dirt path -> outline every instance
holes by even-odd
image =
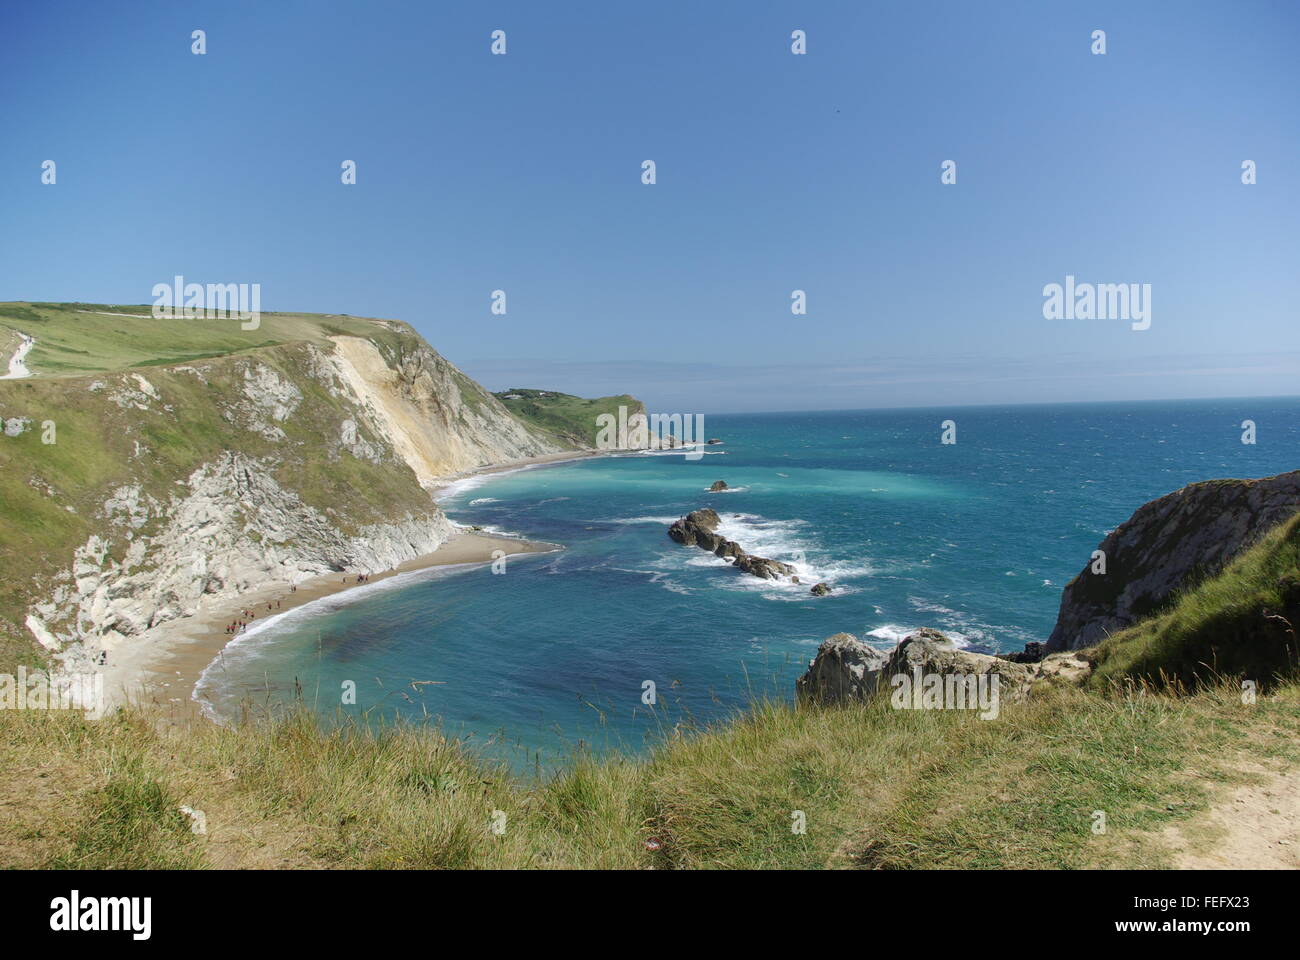
[[[1177,851],[1173,864],[1180,869],[1300,869],[1300,768],[1295,767],[1282,771],[1254,763],[1241,769],[1252,776],[1253,783],[1232,789],[1207,811],[1189,822],[1166,830],[1165,837]]]
[[[31,376],[30,372],[26,365],[25,358],[35,344],[35,339],[19,332],[19,336],[23,338],[21,343],[12,356],[8,365],[8,373],[0,375],[0,379],[22,379]]]

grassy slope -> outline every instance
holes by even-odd
[[[1295,763],[1300,725],[1300,688],[1290,684],[1247,708],[1231,686],[1181,698],[1154,693],[1124,698],[1057,689],[990,722],[956,711],[892,711],[886,702],[829,709],[767,704],[710,732],[674,739],[643,760],[585,761],[546,784],[523,785],[424,728],[404,728],[373,736],[348,728],[323,733],[305,714],[231,730],[207,724],[168,727],[150,710],[126,712],[93,725],[79,715],[0,711],[0,761],[10,775],[0,787],[0,864],[17,866],[138,867],[419,867],[740,868],[871,867],[1065,868],[1095,866],[1160,867],[1171,862],[1161,829],[1202,812],[1222,786],[1242,779],[1231,758],[1248,748],[1254,762]],[[209,834],[195,838],[177,811],[182,803],[205,812]],[[1091,830],[1095,809],[1107,813],[1108,833]],[[790,830],[794,810],[807,815],[806,834]],[[495,810],[505,813],[504,835],[488,829]]]
[[[0,303],[0,338],[20,331],[38,340],[26,359],[28,368],[40,376],[78,376],[132,368],[136,369],[232,354],[266,346],[299,341],[323,342],[328,336],[344,334],[374,338],[386,329],[371,320],[341,316],[262,313],[258,330],[242,331],[237,320],[177,320],[153,319],[148,305],[13,303]],[[110,316],[105,313],[131,313],[139,316]]]
[[[528,424],[546,432],[561,442],[590,448],[595,446],[598,430],[596,418],[602,414],[611,414],[617,419],[620,405],[627,408],[628,416],[643,411],[643,405],[632,396],[626,395],[587,399],[561,393],[531,389],[515,388],[494,394],[514,416]],[[517,399],[506,399],[511,394],[522,395]]]
[[[1276,673],[1289,674],[1299,662],[1295,633],[1286,630],[1300,612],[1300,513],[1269,531],[1257,544],[1236,558],[1218,575],[1182,591],[1163,611],[1107,639],[1095,649],[1097,666],[1090,682],[1097,688],[1128,678],[1156,682],[1169,678],[1187,686],[1216,681],[1220,675],[1249,678],[1267,686]],[[1268,615],[1287,615],[1288,621],[1268,620]]]

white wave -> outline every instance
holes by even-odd
[[[727,489],[714,491],[707,488],[703,492],[715,494],[727,494],[743,492],[748,490],[749,486],[740,486],[736,487],[728,487]]]
[[[498,498],[485,497],[479,498],[469,501],[469,505],[477,505],[491,503],[501,502]]]
[[[873,640],[895,646],[919,630],[920,626],[908,627],[893,623],[888,623],[868,631],[863,637],[868,638],[867,643]],[[970,640],[967,634],[951,630],[943,630],[944,635],[953,641],[954,645],[960,648],[968,647]]]

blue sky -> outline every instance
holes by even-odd
[[[492,389],[533,385],[589,395],[631,391],[665,413],[1292,394],[1300,377],[1300,5],[1292,3],[473,3],[223,3],[39,3],[1,10],[0,298],[140,303],[176,273],[198,282],[260,282],[263,308],[395,317],[412,322],[436,348]],[[1070,275],[1096,283],[1151,283],[1152,328],[1137,333],[1123,320],[1044,320],[1042,287]],[[507,291],[507,316],[489,313],[491,290]],[[790,314],[793,289],[807,290],[808,316]],[[808,55],[791,55],[790,32],[807,31]],[[491,56],[489,34],[506,30],[508,54]],[[58,185],[40,184],[40,163],[57,161]],[[207,55],[190,54],[192,29],[207,31]],[[357,185],[340,184],[340,162],[357,161]],[[1092,30],[1107,31],[1107,55],[1090,54]],[[940,184],[940,163],[957,161],[957,185]],[[1240,183],[1244,159],[1257,163],[1258,184]],[[657,184],[639,182],[644,159],[657,163]]]

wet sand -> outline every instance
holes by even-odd
[[[176,720],[201,716],[191,696],[200,675],[236,637],[225,630],[246,609],[257,614],[253,624],[327,596],[339,594],[358,585],[356,574],[331,573],[298,583],[296,591],[281,581],[234,597],[217,599],[191,616],[164,623],[141,635],[138,641],[111,652],[109,664],[103,669],[105,710],[129,702],[149,702],[172,706]],[[386,572],[372,574],[365,583],[371,585],[397,575],[437,566],[491,562],[493,552],[500,549],[507,555],[562,550],[559,545],[463,531],[429,554],[415,558]]]

